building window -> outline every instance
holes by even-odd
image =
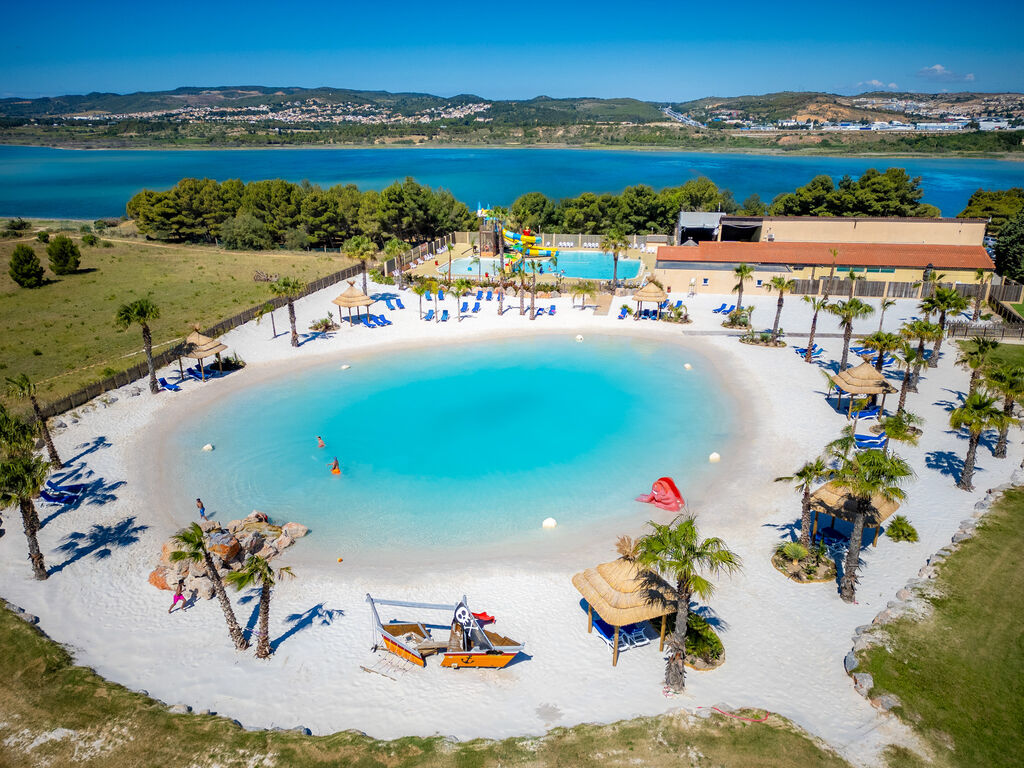
[[[757,279],[756,282],[756,287],[762,287],[763,285],[763,280],[761,279]]]
[[[702,286],[706,287],[707,286],[709,285],[709,278],[703,278],[702,281]]]

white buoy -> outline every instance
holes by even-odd
[[[585,340],[584,339],[583,335],[579,334],[574,339],[578,342],[582,342]]]
[[[692,365],[689,363],[685,363],[684,365],[684,369],[686,370],[690,370],[692,369]]]
[[[553,517],[547,517],[542,523],[542,527],[545,529],[549,529],[557,527],[557,522]]]
[[[202,447],[202,451],[207,452],[209,452],[214,450],[214,446],[212,444],[208,443]]]
[[[348,364],[344,364],[341,366],[341,370],[348,370],[351,366]]]
[[[709,462],[716,463],[720,461],[721,457],[718,452],[712,452],[709,456]]]

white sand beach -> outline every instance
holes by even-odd
[[[692,325],[624,321],[571,307],[569,297],[542,302],[557,305],[557,315],[531,321],[514,307],[498,318],[493,301],[462,322],[428,323],[418,320],[416,295],[400,292],[407,310],[387,313],[394,324],[384,329],[347,328],[294,349],[289,344],[286,309],[276,312],[278,336],[271,341],[270,322],[250,323],[221,338],[248,363],[244,371],[204,384],[186,382],[181,393],[130,395],[130,387],[114,392],[117,402],[79,410],[79,420],[55,435],[70,481],[89,484],[89,493],[77,509],[40,505],[41,545],[53,575],[43,583],[32,580],[17,515],[7,515],[7,535],[0,539],[0,595],[38,617],[42,629],[103,676],[167,702],[216,712],[253,728],[305,726],[320,734],[353,728],[379,738],[440,733],[461,739],[543,734],[548,728],[719,705],[761,707],[789,718],[857,764],[874,765],[886,743],[914,743],[911,732],[856,693],[843,665],[855,627],[868,623],[953,535],[987,489],[1007,482],[1024,455],[1018,433],[1012,434],[1008,459],[994,459],[982,443],[973,494],[954,487],[967,439],[948,430],[948,409],[967,388],[967,374],[954,366],[955,343],[947,339],[938,369],[926,370],[918,394],[910,393],[908,408],[926,419],[919,447],[897,447],[917,472],[902,509],[921,535],[918,543],[895,543],[884,536],[864,551],[856,605],[840,601],[835,584],[796,585],[772,568],[769,554],[799,518],[799,498],[790,485],[772,482],[818,454],[847,421],[825,402],[821,366],[804,364],[792,350],[749,347],[722,333],[720,316],[710,311],[732,297],[672,295],[688,304]],[[633,333],[692,348],[711,360],[742,403],[741,440],[724,453],[714,488],[684,489],[703,534],[721,536],[745,561],[741,574],[721,578],[710,605],[726,649],[726,662],[718,671],[689,673],[685,695],[667,698],[662,691],[664,664],[656,643],[624,653],[613,669],[608,648],[588,628],[570,575],[615,557],[612,539],[556,537],[550,549],[521,556],[458,559],[442,568],[406,563],[310,562],[300,541],[275,563],[294,566],[299,576],[276,587],[271,610],[271,637],[279,647],[266,662],[234,650],[215,600],[169,615],[170,595],[146,583],[164,540],[195,516],[188,489],[169,487],[155,464],[160,437],[178,408],[202,408],[268,375],[327,360],[356,364],[363,353],[396,353],[404,346],[539,332],[568,334]],[[498,616],[497,630],[526,643],[526,656],[504,670],[399,669],[391,672],[372,651],[367,592],[408,600],[449,601],[468,594],[472,607]],[[340,286],[334,286],[296,302],[299,330],[326,314]],[[641,535],[646,519],[669,516],[626,499],[617,533]],[[805,334],[811,320],[807,305],[787,295],[782,326]],[[901,301],[886,313],[885,326],[893,329],[916,312],[916,301]],[[254,626],[256,600],[233,595],[240,623]],[[776,301],[761,299],[754,325],[770,325]],[[819,337],[827,361],[839,359],[843,340]],[[836,318],[821,316],[819,333],[836,334]],[[858,327],[865,334],[878,328],[877,314]],[[239,498],[239,516],[252,508]]]

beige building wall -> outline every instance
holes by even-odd
[[[761,231],[761,241],[768,241],[770,233],[777,242],[809,242],[838,243],[842,242],[967,245],[983,245],[986,223],[982,221],[968,220],[878,220],[851,218],[840,219],[764,219]]]
[[[671,293],[688,293],[692,285],[695,293],[721,295],[730,294],[737,281],[731,266],[723,269],[654,269],[651,274]],[[766,295],[769,291],[763,286],[776,276],[782,276],[796,280],[822,279],[828,277],[829,268],[811,268],[771,270],[767,269],[760,270],[755,267],[755,272],[744,288],[745,295]],[[855,273],[873,282],[913,282],[922,280],[923,271],[919,269],[896,269],[892,272],[866,272],[862,269]],[[976,284],[974,270],[936,270],[943,277],[941,282]],[[848,271],[837,269],[836,278],[844,278]]]

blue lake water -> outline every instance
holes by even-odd
[[[427,549],[518,541],[545,536],[540,523],[550,515],[559,521],[558,535],[584,534],[592,522],[621,515],[639,524],[657,511],[632,500],[662,475],[673,476],[685,497],[710,470],[707,455],[726,446],[733,429],[730,399],[704,358],[680,347],[629,337],[589,335],[583,344],[570,337],[549,336],[427,348],[360,359],[344,372],[337,362],[255,385],[176,425],[167,445],[175,494],[185,499],[200,497],[222,522],[262,509],[278,522],[296,520],[313,529],[303,548],[332,553],[398,548]],[[327,466],[336,455],[344,474],[334,477]],[[216,445],[213,453],[200,451],[207,441]],[[328,443],[325,449],[316,448],[317,434]]]
[[[251,180],[281,177],[296,182],[306,179],[323,186],[344,183],[378,189],[409,175],[428,185],[448,188],[469,206],[507,204],[524,192],[539,191],[556,198],[591,192],[618,192],[630,184],[646,183],[660,189],[705,174],[740,200],[756,191],[765,201],[808,182],[814,175],[858,175],[868,168],[904,167],[913,176],[921,176],[926,201],[939,207],[946,216],[959,214],[973,191],[1024,185],[1024,163],[1003,160],[803,157],[704,153],[537,149],[436,149],[414,148],[364,149],[172,150],[120,150],[88,151],[0,145],[0,216],[92,218],[123,215],[126,201],[141,188],[164,189],[186,176]]]

